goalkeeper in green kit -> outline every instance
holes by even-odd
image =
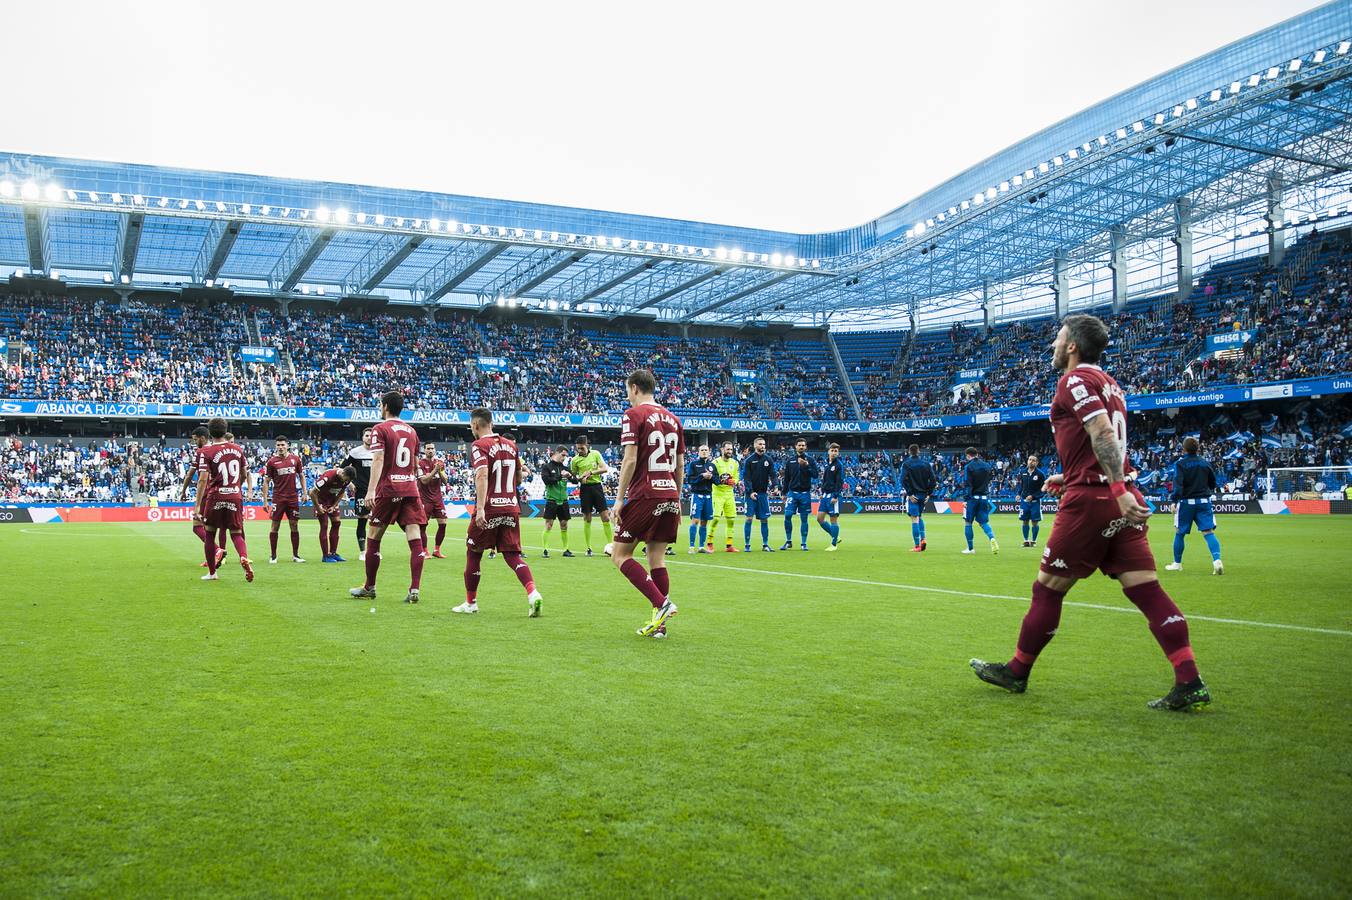
[[[558,446],[551,451],[549,459],[542,467],[540,472],[545,488],[545,498],[546,502],[543,513],[545,528],[543,536],[543,556],[548,559],[550,538],[554,523],[557,519],[563,550],[562,557],[570,558],[575,555],[568,549],[569,543],[568,526],[571,516],[568,499],[568,482],[577,480],[563,464],[567,454],[566,446]]]
[[[584,522],[584,535],[587,546],[587,556],[593,556],[592,537],[592,514],[599,514],[607,546],[611,543],[613,534],[609,510],[601,478],[610,470],[599,451],[591,448],[589,438],[584,434],[577,438],[575,446],[576,454],[568,463],[568,468],[575,480],[580,484],[579,493],[580,507]]]

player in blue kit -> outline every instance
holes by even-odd
[[[1036,546],[1042,515],[1041,500],[1047,475],[1039,466],[1039,458],[1035,455],[1030,455],[1027,460],[1027,467],[1018,475],[1020,510],[1019,517],[1022,525],[1023,547],[1032,547]]]
[[[1167,571],[1180,571],[1186,536],[1195,524],[1202,533],[1213,560],[1213,574],[1221,576],[1224,572],[1219,541],[1215,533],[1216,524],[1211,500],[1216,488],[1215,472],[1209,461],[1199,456],[1199,443],[1194,437],[1184,439],[1184,454],[1175,465],[1173,499],[1176,503],[1175,523],[1176,531],[1173,546],[1174,561],[1165,567]]]
[[[972,447],[968,447],[965,452],[967,462],[964,468],[965,492],[964,531],[967,547],[961,553],[966,554],[973,554],[974,521],[979,525],[989,540],[991,552],[998,555],[999,547],[989,523],[991,506],[989,498],[989,486],[994,473],[993,467],[981,457],[979,451]]]
[[[788,550],[792,548],[792,521],[795,514],[800,516],[800,528],[801,550],[807,551],[808,522],[811,511],[811,496],[812,486],[819,473],[815,462],[807,456],[807,441],[800,437],[795,443],[795,456],[785,463],[782,472],[782,489],[785,497],[784,520],[786,540],[781,549]]]
[[[776,473],[774,462],[766,451],[766,440],[759,436],[753,443],[753,451],[742,458],[746,503],[746,519],[744,525],[744,551],[750,552],[753,519],[759,520],[762,540],[762,552],[775,552],[769,544],[770,492]]]
[[[923,517],[926,505],[936,486],[936,479],[930,463],[920,457],[920,447],[913,443],[908,448],[909,455],[902,463],[902,481],[907,503],[907,513],[911,517],[913,542],[912,552],[924,552],[927,547],[926,532]]]
[[[827,552],[834,552],[840,543],[840,530],[839,521],[841,497],[844,486],[844,474],[843,465],[840,459],[840,447],[838,443],[831,443],[828,448],[828,459],[822,470],[820,485],[820,498],[817,516],[818,523],[831,537],[831,545],[827,548]],[[830,520],[829,525],[826,520],[829,515]]]
[[[713,517],[712,490],[718,476],[711,454],[711,448],[706,444],[699,446],[697,458],[691,462],[687,468],[685,479],[690,491],[690,510],[689,545],[688,554],[701,553],[711,553],[706,544],[709,524]]]

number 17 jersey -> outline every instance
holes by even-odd
[[[383,452],[383,465],[375,493],[376,498],[419,497],[417,463],[420,446],[418,435],[413,427],[402,421],[393,419],[380,422],[372,429],[371,452]]]
[[[677,467],[683,465],[685,448],[682,424],[678,418],[659,404],[647,403],[632,407],[623,414],[621,425],[621,447],[635,445],[638,451],[636,467],[627,491],[627,500],[675,500],[680,498],[675,477]]]
[[[518,484],[520,474],[516,443],[495,433],[474,441],[471,448],[471,466],[473,470],[487,469],[487,488],[485,500],[485,518],[490,521],[496,516],[506,515],[519,516]]]

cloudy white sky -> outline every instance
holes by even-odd
[[[1309,0],[1078,0],[1073,4],[979,0],[938,3],[630,3],[288,2],[49,2],[25,5],[21,31],[9,30],[0,149],[415,188],[796,231],[844,228],[878,216],[980,159],[1061,118],[1216,47],[1317,5]]]

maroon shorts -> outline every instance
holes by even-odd
[[[298,522],[300,515],[300,508],[298,502],[288,501],[275,501],[271,517],[271,522],[280,522],[283,517],[287,517],[294,523]]]
[[[406,496],[402,497],[377,497],[370,508],[369,519],[370,524],[378,527],[396,525],[403,527],[425,525],[427,520],[420,499],[415,496]]]
[[[622,507],[619,521],[615,523],[614,542],[632,544],[637,542],[670,544],[675,542],[681,520],[680,501],[661,499],[643,499],[626,502]]]
[[[1072,487],[1063,495],[1042,557],[1041,570],[1051,575],[1084,579],[1098,569],[1110,577],[1129,571],[1155,571],[1156,563],[1147,538],[1148,525],[1131,526],[1121,514],[1117,503],[1106,487]],[[1145,503],[1138,491],[1132,487],[1139,502]]]
[[[494,549],[501,553],[521,553],[519,518],[515,515],[504,515],[500,514],[486,518],[486,527],[480,528],[477,523],[477,519],[472,519],[468,529],[466,544],[471,552],[484,552]]]
[[[243,509],[241,501],[214,499],[209,499],[205,505],[206,514],[205,522],[209,529],[216,530],[225,529],[233,533],[243,530]]]
[[[423,505],[426,518],[429,521],[436,519],[440,519],[447,518],[446,510],[443,503],[430,503],[424,500]]]

